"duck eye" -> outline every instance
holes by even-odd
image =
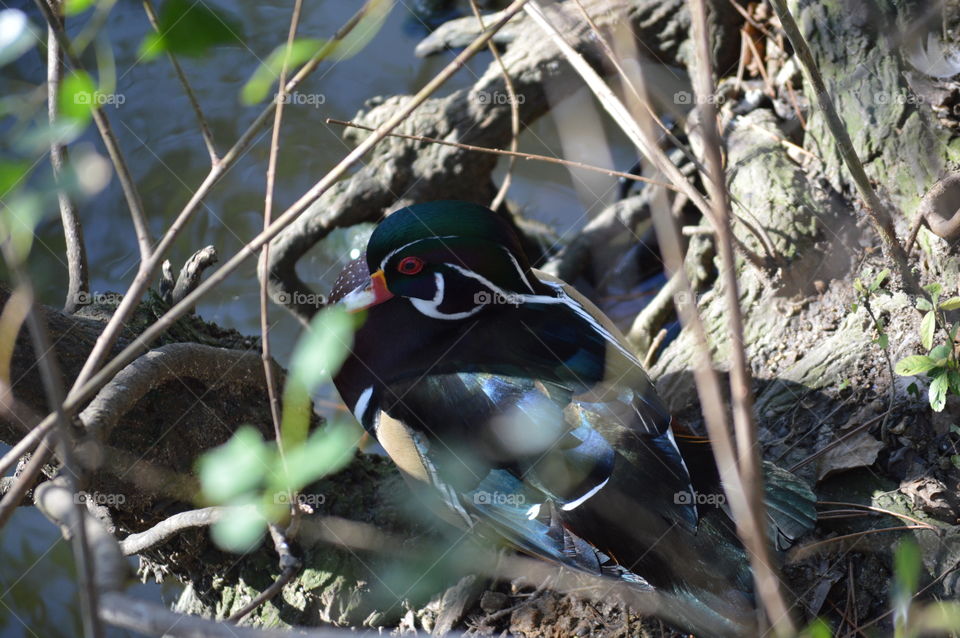
[[[417,257],[409,256],[402,259],[397,265],[397,269],[401,274],[408,275],[414,275],[420,272],[424,265],[424,261]]]

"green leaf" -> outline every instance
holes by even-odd
[[[928,311],[933,309],[933,306],[927,298],[922,297],[917,299],[916,304],[915,303],[917,309],[923,311]]]
[[[876,343],[883,349],[887,349],[889,339],[887,334],[882,333],[877,337]]]
[[[954,325],[950,328],[949,335],[949,341],[951,344],[955,341],[957,334],[959,328],[960,330],[960,323]]]
[[[257,68],[253,75],[244,86],[241,93],[241,99],[243,103],[249,105],[259,103],[267,97],[274,83],[279,78],[288,49],[286,43],[276,48],[268,57],[266,61]],[[288,69],[295,68],[308,60],[321,49],[327,41],[316,39],[296,39],[289,48],[289,54]]]
[[[934,311],[929,311],[923,317],[920,328],[920,337],[923,348],[929,351],[932,348],[933,344],[934,333],[936,328],[936,319]]]
[[[85,11],[95,4],[96,0],[65,0],[63,5],[65,16],[71,16],[79,14]]]
[[[820,618],[817,618],[800,634],[801,638],[833,638],[834,634],[829,624],[824,620]]]
[[[285,450],[285,468],[281,465],[278,472],[271,477],[271,488],[279,493],[288,490],[299,490],[322,477],[337,472],[348,464],[353,458],[355,448],[362,434],[357,425],[344,422],[337,422],[318,429],[302,444],[289,450]]]
[[[903,376],[914,376],[930,370],[936,367],[936,362],[928,356],[922,355],[912,355],[898,361],[895,367],[896,374]]]
[[[950,353],[950,348],[945,345],[940,345],[931,350],[928,356],[935,361],[937,365],[944,365]]]
[[[955,395],[960,396],[960,374],[957,370],[949,369],[947,374],[949,382],[949,388],[951,392]]]
[[[914,383],[909,384],[907,388],[907,392],[912,395],[918,397],[920,396],[920,391],[915,381]]]
[[[862,282],[859,278],[856,278],[853,283],[854,289],[861,294],[865,294],[866,290]]]
[[[890,274],[890,269],[884,269],[875,277],[870,286],[870,291],[876,291]]]
[[[894,556],[894,566],[895,582],[898,596],[909,600],[917,590],[922,564],[920,550],[916,542],[908,537],[899,543]]]
[[[960,469],[960,454],[956,455],[952,455],[950,458],[951,462],[956,469]]]
[[[35,235],[34,231],[43,214],[43,204],[40,195],[35,192],[23,192],[6,200],[4,206],[0,207],[0,241],[10,241],[12,248],[12,256],[21,262],[25,261],[30,252]]]
[[[203,494],[207,501],[220,504],[225,503],[258,487],[275,462],[275,452],[263,440],[259,432],[248,424],[238,429],[228,442],[204,454],[198,461],[198,468]]]
[[[930,295],[934,307],[938,306],[939,297],[942,291],[942,286],[938,283],[934,282],[923,287]]]
[[[285,449],[292,449],[305,440],[310,418],[310,396],[320,384],[328,381],[343,363],[351,347],[357,318],[340,305],[333,305],[325,308],[316,315],[298,343],[291,359],[290,369],[283,397],[282,436]]]
[[[946,369],[942,369],[934,377],[929,389],[929,402],[932,409],[936,412],[941,412],[945,406],[949,380]]]
[[[852,303],[851,306],[851,311],[852,313],[856,313],[859,307],[860,306],[856,303]]]
[[[84,125],[90,120],[93,107],[97,102],[97,87],[90,75],[83,70],[66,75],[61,82],[58,99],[59,108],[62,115]]]
[[[222,10],[210,8],[206,3],[187,0],[166,0],[159,11],[157,32],[147,35],[141,44],[139,53],[142,58],[149,60],[164,52],[188,56],[198,57],[214,46],[228,44],[241,44],[243,36],[242,28],[237,20],[227,15]]]
[[[23,161],[0,161],[0,200],[6,199],[9,194],[21,184],[31,169],[31,165]]]
[[[960,296],[955,296],[948,299],[940,304],[940,308],[943,310],[954,310],[960,308]]]
[[[214,523],[211,528],[211,536],[214,542],[221,548],[227,551],[238,553],[243,553],[255,549],[262,539],[267,526],[267,520],[261,511],[249,500],[226,508],[221,518]]]

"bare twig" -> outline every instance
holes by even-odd
[[[885,253],[893,262],[907,291],[911,294],[920,294],[919,284],[909,265],[906,253],[898,240],[891,216],[872,186],[848,133],[831,99],[812,53],[785,0],[772,0],[771,4],[813,87],[819,106],[840,153],[864,202],[868,216],[881,239]]]
[[[511,134],[510,151],[516,154],[520,132],[519,111],[515,87],[496,45],[492,41],[487,43],[490,52],[501,69],[510,102],[511,118]],[[516,155],[511,155],[506,173],[502,184],[489,207],[493,210],[497,210],[504,201],[512,181],[512,173],[516,159]],[[481,33],[486,27],[483,18],[475,0],[470,0],[470,4],[479,26]]]
[[[167,50],[168,57],[180,82],[184,89],[193,110],[197,118],[203,140],[206,146],[212,165],[216,165],[219,161],[212,132],[199,104],[197,97],[191,87],[181,66],[173,53]],[[152,27],[159,34],[160,29],[156,13],[151,0],[143,0],[144,9]]]
[[[607,175],[655,185],[679,192],[679,189],[672,184],[625,172],[617,171],[570,160],[554,157],[528,153],[483,147],[430,137],[398,133],[390,133],[389,136],[416,141],[455,147],[465,150],[545,162],[601,173]],[[374,132],[375,128],[350,121],[346,121],[328,117],[325,122]]]
[[[217,286],[228,276],[294,220],[314,201],[342,177],[360,158],[385,137],[482,48],[495,32],[522,9],[527,0],[515,0],[503,13],[502,17],[463,51],[389,119],[363,141],[296,202],[222,266],[217,269],[193,291],[169,310],[98,371],[92,372],[96,365],[90,365],[93,353],[83,369],[91,368],[87,378],[76,381],[64,404],[65,410],[69,413],[90,398],[120,370],[135,359],[157,338],[199,301],[201,297]],[[105,333],[120,315],[120,309],[130,299],[126,296],[103,332]],[[107,345],[112,345],[113,340],[103,341],[103,334],[94,347],[102,349],[105,357]],[[161,253],[161,247],[176,233],[172,226],[154,255]],[[212,179],[226,162],[229,154],[212,170],[208,180]],[[38,427],[51,427],[54,416],[49,414]],[[196,193],[191,202],[197,199]]]
[[[753,411],[752,382],[744,344],[744,332],[731,224],[732,213],[723,164],[722,142],[717,125],[717,111],[714,102],[707,98],[715,93],[711,56],[712,52],[706,2],[702,0],[689,0],[697,62],[694,77],[694,87],[697,94],[704,140],[704,151],[711,178],[706,182],[714,208],[722,274],[727,305],[726,311],[732,358],[730,381],[740,483],[745,492],[743,501],[736,499],[731,504],[740,537],[747,549],[758,593],[774,632],[779,636],[788,636],[796,633],[787,605],[780,591],[779,578],[775,569],[766,531],[766,508],[764,500],[762,469]]]
[[[199,208],[201,203],[219,180],[242,156],[264,125],[276,106],[272,101],[258,116],[222,158],[219,163],[215,164],[164,235],[148,260],[142,262],[134,280],[99,337],[71,389],[68,399],[75,398],[75,392],[86,384],[99,369],[156,273],[163,263],[163,257]],[[356,13],[327,41],[287,84],[287,90],[291,91],[329,55],[343,38],[357,25],[369,7],[369,1]]]
[[[268,278],[267,273],[270,254],[270,245],[268,241],[262,248],[259,262],[260,282],[260,310],[261,354],[273,426],[281,461],[285,464],[284,444],[281,431],[281,418],[275,378],[270,353]],[[266,176],[266,188],[264,205],[263,226],[264,230],[269,228],[272,218],[276,166],[278,159],[284,99],[286,92],[286,79],[291,51],[299,22],[302,5],[302,0],[295,0],[289,27],[285,53],[278,82],[278,91],[275,98],[276,105],[272,130],[270,151]],[[295,517],[299,512],[295,499],[290,498],[291,512]]]
[[[295,577],[302,567],[301,561],[294,556],[287,540],[286,534],[276,525],[271,523],[268,528],[278,554],[281,571],[280,575],[273,583],[240,609],[229,617],[227,622],[238,623],[247,615],[276,596]]]
[[[656,352],[663,343],[667,335],[667,330],[662,328],[652,340],[643,361],[643,367],[649,369],[654,363]]]
[[[152,250],[152,242],[141,199],[108,119],[99,102],[95,101],[91,106],[91,114],[119,179],[134,226],[140,251],[141,261],[147,260]],[[76,55],[60,21],[45,0],[35,0],[46,20],[51,31],[63,52],[75,70],[82,70],[83,66]]]
[[[64,311],[70,313],[75,311],[83,295],[89,292],[89,275],[87,258],[83,236],[82,225],[73,202],[63,185],[61,178],[67,158],[67,151],[64,145],[55,140],[50,145],[50,160],[57,189],[57,194],[65,240],[68,274],[68,286]],[[52,129],[56,129],[59,117],[59,93],[62,76],[62,57],[59,44],[52,26],[48,26],[47,51],[47,64],[48,118]],[[62,23],[62,0],[49,0],[51,12]]]
[[[547,34],[586,83],[605,109],[642,154],[684,194],[715,227],[719,222],[714,218],[713,209],[702,195],[669,159],[664,151],[660,149],[651,131],[645,131],[639,126],[631,113],[584,58],[570,46],[535,1],[531,0],[525,10],[538,26]],[[738,241],[738,247],[745,258],[760,270],[766,270],[765,261]],[[765,245],[761,233],[746,220],[740,219],[741,223],[756,236],[761,245]],[[643,113],[645,117],[650,113]]]
[[[874,534],[895,531],[923,530],[939,532],[937,528],[924,524],[922,525],[913,525],[893,526],[884,528],[867,530],[851,533],[830,538],[808,544],[798,548],[790,554],[790,558],[791,562],[801,561],[817,554],[820,550],[816,549],[835,542],[846,541],[853,539],[859,539]]]
[[[6,265],[18,287],[29,295],[30,301],[26,322],[39,368],[48,406],[53,412],[57,426],[55,436],[59,443],[59,453],[62,463],[62,475],[73,494],[77,493],[81,479],[80,470],[74,459],[71,433],[68,418],[63,406],[65,394],[62,375],[54,354],[48,331],[34,302],[32,285],[25,273],[19,256],[15,254],[9,241],[0,245]],[[78,593],[80,600],[84,634],[88,638],[98,638],[104,634],[97,612],[97,590],[93,581],[94,569],[87,540],[85,527],[77,526],[72,542],[79,583]],[[0,503],[0,528],[5,523],[14,507],[18,506],[23,495],[39,474],[48,453],[39,449],[25,471]],[[84,507],[81,501],[75,499],[74,508],[79,514]]]
[[[887,411],[882,414],[876,416],[857,426],[841,437],[833,441],[817,451],[790,467],[789,471],[794,473],[803,467],[851,438],[857,434],[867,429],[878,421],[885,418],[890,413]]]

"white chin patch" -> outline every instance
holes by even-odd
[[[472,309],[467,311],[456,313],[443,313],[439,309],[444,300],[445,282],[443,275],[438,272],[435,275],[436,291],[434,297],[428,300],[416,298],[410,298],[410,302],[421,314],[435,319],[448,320],[457,320],[469,317],[480,311],[484,305],[478,305]]]
[[[365,285],[357,288],[346,295],[337,303],[344,305],[348,311],[357,311],[368,307],[374,303],[376,299],[375,293]]]

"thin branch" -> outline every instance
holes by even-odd
[[[617,171],[566,159],[522,152],[484,147],[424,136],[399,133],[390,133],[388,136],[417,141],[454,147],[465,150],[545,162],[591,171],[607,175],[660,186],[678,192],[682,191],[671,183],[651,179],[646,177],[625,172]],[[327,124],[335,124],[374,132],[376,128],[349,121],[341,120],[334,118],[326,118]]]
[[[715,227],[720,222],[713,217],[713,209],[703,196],[683,175],[658,145],[651,131],[646,131],[639,127],[628,109],[584,58],[571,47],[543,12],[542,8],[532,0],[525,9],[527,13],[563,53],[567,60],[582,78],[606,110],[640,152],[684,194]],[[764,261],[738,241],[738,246],[745,258],[760,270],[765,270]],[[742,218],[741,223],[756,236],[761,245],[765,245],[760,232]]]
[[[285,453],[281,427],[281,418],[274,371],[271,362],[269,320],[268,267],[269,269],[270,243],[268,242],[262,247],[258,269],[260,273],[260,309],[261,355],[272,421],[281,461],[285,465]],[[288,31],[285,53],[278,81],[278,90],[275,97],[276,108],[274,114],[270,148],[266,178],[266,189],[264,202],[263,229],[269,228],[272,218],[276,167],[279,154],[281,124],[286,93],[286,80],[291,51],[300,19],[302,0],[295,0]],[[295,499],[290,498],[291,512],[295,516],[300,512]]]
[[[510,103],[511,117],[511,133],[510,152],[517,153],[520,130],[519,110],[516,91],[512,79],[495,43],[491,41],[488,44],[488,48],[501,70]],[[516,156],[511,156],[504,179],[490,206],[491,210],[497,210],[505,200],[512,180],[512,174],[516,160]],[[475,0],[470,0],[470,6],[477,20],[481,32],[485,29],[485,23]]]
[[[132,283],[101,334],[71,389],[68,398],[74,399],[75,391],[85,385],[100,368],[153,278],[162,265],[164,255],[189,222],[213,187],[226,172],[241,158],[256,136],[266,123],[277,103],[271,101],[221,159],[219,163],[214,165],[162,238],[150,258],[142,263]],[[368,0],[300,70],[287,84],[287,92],[291,91],[330,54],[341,40],[355,28],[373,0]]]
[[[68,271],[68,287],[64,308],[65,312],[72,313],[76,310],[83,296],[89,292],[89,272],[82,227],[76,208],[62,182],[62,175],[67,159],[67,151],[65,146],[54,139],[50,146],[50,160],[57,189],[57,194],[64,234]],[[59,93],[63,72],[60,46],[52,26],[48,26],[47,51],[47,89],[48,119],[52,130],[56,130],[59,118]],[[51,11],[62,24],[62,0],[48,0]]]
[[[119,179],[134,226],[140,251],[141,262],[147,260],[150,256],[152,249],[152,242],[141,199],[131,175],[122,152],[101,104],[96,101],[91,105],[91,114]],[[72,49],[72,45],[61,24],[45,0],[35,0],[63,52],[75,70],[80,71],[85,69]]]
[[[786,0],[772,0],[771,4],[814,89],[819,107],[823,113],[828,128],[864,202],[868,216],[881,239],[885,253],[893,262],[908,293],[921,294],[919,284],[909,265],[906,253],[898,240],[891,216],[872,186],[848,133],[831,99],[808,44],[787,5]]]
[[[71,432],[67,415],[63,408],[65,392],[61,370],[56,360],[48,331],[35,303],[32,285],[25,272],[19,256],[15,253],[9,241],[0,244],[6,265],[19,289],[25,291],[30,300],[26,323],[35,353],[48,406],[53,412],[57,428],[54,432],[59,444],[58,452],[62,463],[61,473],[71,492],[76,495],[81,479],[81,471],[74,458]],[[77,527],[72,543],[79,584],[78,590],[84,633],[87,638],[99,638],[104,634],[97,612],[97,590],[93,581],[94,569],[85,530],[82,525]],[[4,524],[40,471],[47,453],[39,449],[25,471],[0,503],[0,528]],[[74,500],[74,510],[80,515],[84,508],[82,501]]]
[[[468,59],[475,55],[510,18],[520,12],[527,0],[516,0],[502,12],[502,17],[453,60],[435,77],[372,134],[363,141],[296,202],[223,265],[210,274],[206,280],[152,324],[123,350],[100,369],[81,382],[79,378],[64,404],[64,408],[68,413],[74,411],[105,385],[125,366],[135,359],[206,294],[217,286],[248,259],[256,255],[258,250],[291,223],[336,182],[374,146],[383,139],[464,65]],[[114,323],[129,297],[125,297],[104,332]],[[38,427],[49,427],[55,415],[48,415]],[[228,155],[211,172],[211,176],[226,163]],[[103,333],[94,348],[102,347]],[[173,226],[160,246],[173,234]],[[155,256],[162,251],[158,246]]]
[[[275,524],[271,523],[268,528],[276,550],[278,554],[281,573],[273,583],[227,619],[228,623],[239,623],[243,618],[263,604],[274,598],[299,572],[302,567],[301,561],[294,556],[287,540],[286,533]]]
[[[780,580],[775,568],[767,534],[762,468],[753,409],[754,403],[751,376],[744,345],[744,331],[731,222],[732,214],[723,163],[722,141],[717,125],[718,112],[713,101],[707,98],[715,93],[712,64],[712,48],[705,0],[688,0],[692,20],[696,57],[694,86],[699,98],[700,122],[704,138],[704,152],[711,177],[706,183],[715,212],[717,238],[725,294],[731,356],[730,386],[740,482],[745,491],[743,500],[732,500],[731,505],[739,534],[748,553],[758,593],[776,636],[794,636],[796,630],[780,588]]]
[[[171,303],[177,303],[198,286],[202,279],[202,274],[216,263],[218,259],[217,250],[211,245],[197,251],[186,261],[181,269],[170,296]]]
[[[208,507],[200,509],[183,512],[173,515],[158,523],[146,531],[132,534],[120,541],[120,549],[125,556],[138,554],[164,542],[171,537],[186,529],[209,526],[221,518],[226,510],[222,507]]]
[[[212,132],[203,113],[198,100],[189,83],[181,66],[173,53],[167,50],[168,57],[180,82],[184,89],[193,110],[197,118],[203,140],[208,151],[212,165],[216,165],[220,161],[217,154]],[[143,0],[144,9],[155,32],[160,33],[159,22],[151,0]]]

